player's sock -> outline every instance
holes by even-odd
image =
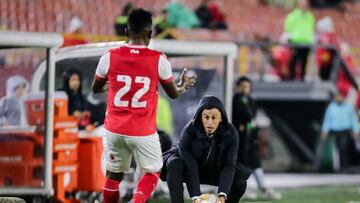
[[[259,189],[263,191],[267,190],[266,189],[264,178],[264,173],[262,168],[258,168],[254,170],[253,173]]]
[[[143,177],[141,178],[139,182],[135,193],[133,199],[134,203],[145,203],[150,197],[152,193],[156,187],[158,181],[160,176],[160,175],[159,171],[158,173],[145,173]]]
[[[119,186],[120,182],[106,178],[106,180],[103,189],[103,195],[104,203],[119,203],[120,194],[119,190]]]

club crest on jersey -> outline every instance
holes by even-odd
[[[135,54],[139,54],[139,50],[131,49],[130,52],[131,53]]]

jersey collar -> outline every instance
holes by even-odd
[[[125,46],[129,48],[135,48],[139,49],[148,48],[144,45],[141,45],[131,44],[126,44]]]

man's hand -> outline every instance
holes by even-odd
[[[226,200],[224,196],[219,196],[221,197],[218,197],[216,202],[219,203],[225,203]]]

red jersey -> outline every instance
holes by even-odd
[[[157,87],[159,82],[165,84],[173,81],[171,65],[167,58],[162,53],[149,49],[145,46],[135,45],[125,45],[111,50],[103,55],[100,60],[96,72],[96,79],[101,80],[108,79],[108,91],[107,110],[104,125],[105,129],[112,133],[127,136],[147,136],[156,133],[156,115],[158,95]]]

